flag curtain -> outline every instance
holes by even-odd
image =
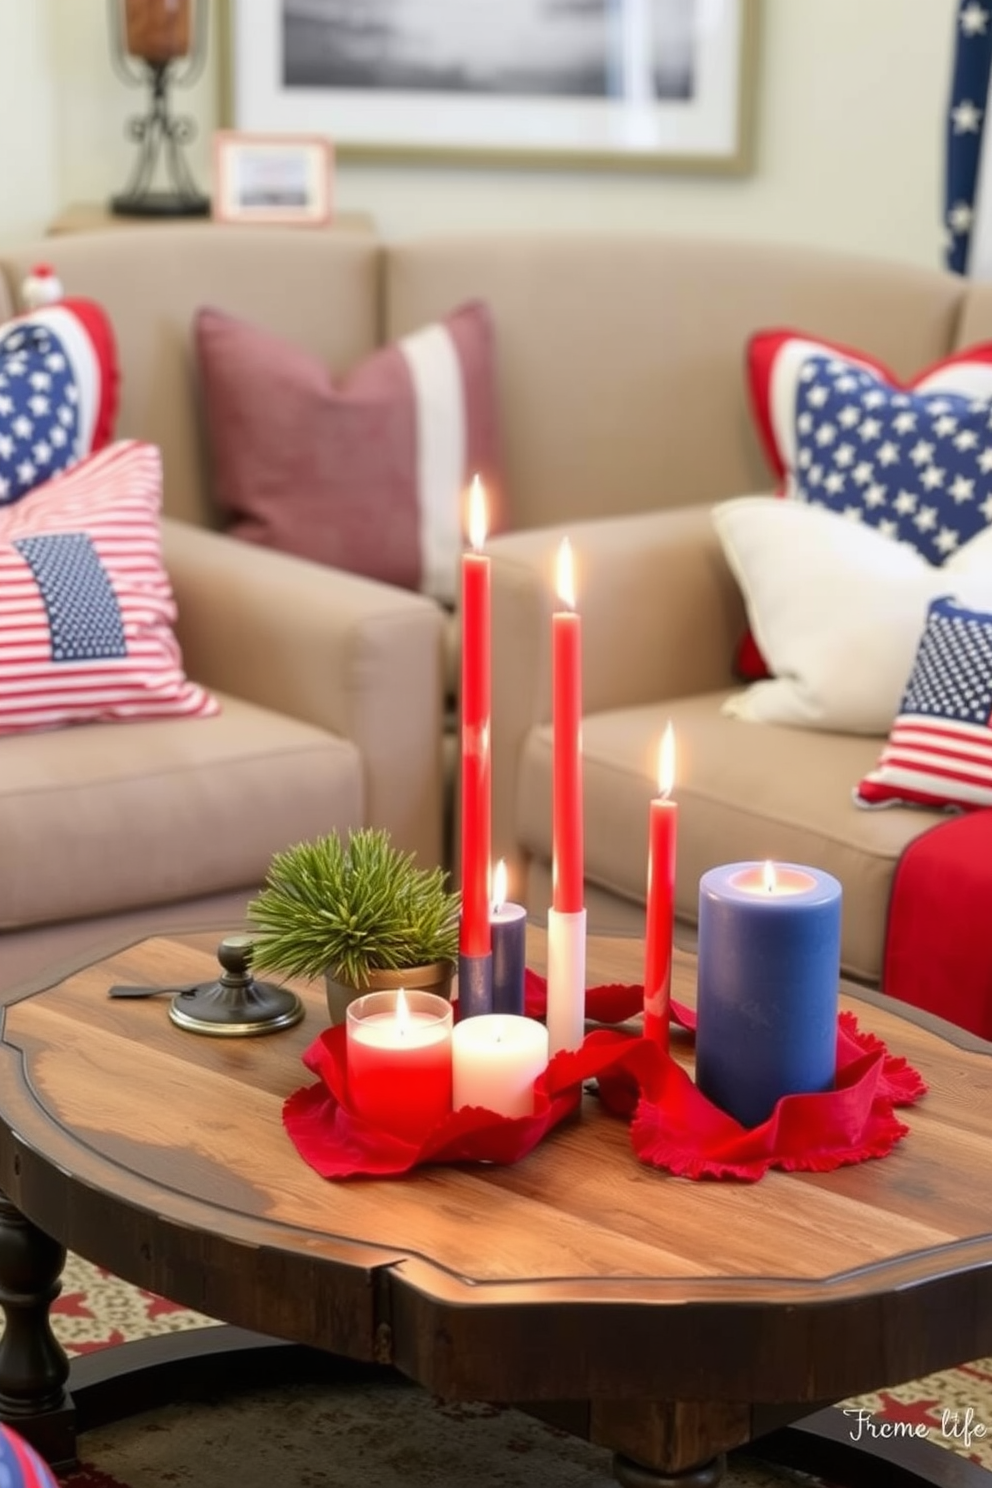
[[[956,29],[950,102],[948,113],[945,193],[946,267],[954,272],[980,277],[992,277],[992,145],[983,160],[982,140],[989,104],[989,84],[992,67],[992,5],[978,0],[961,0],[955,18]]]

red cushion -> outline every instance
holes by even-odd
[[[461,306],[442,321],[376,351],[338,382],[322,360],[275,335],[211,308],[198,311],[195,332],[217,501],[233,535],[410,589],[419,589],[445,601],[454,601],[464,525],[463,496],[472,476],[479,473],[490,499],[490,528],[498,528],[499,497],[493,328],[487,308],[478,302]]]
[[[0,512],[0,735],[99,720],[204,716],[218,711],[217,701],[184,676],[179,648],[172,630],[177,610],[160,551],[161,458],[155,446],[125,441],[91,456]]]
[[[882,990],[887,995],[937,1015],[985,1039],[992,1039],[992,938],[988,933],[988,907],[992,893],[992,810],[976,810],[938,824],[909,843],[896,866],[887,925]]]
[[[119,371],[116,345],[110,321],[100,306],[86,299],[67,299],[16,317],[0,327],[0,506],[22,499],[26,493],[89,454],[105,447],[113,435],[119,395]]]
[[[989,449],[989,420],[992,415],[992,343],[978,345],[937,362],[904,383],[880,360],[844,345],[789,329],[758,332],[748,343],[747,383],[755,419],[780,495],[820,505],[871,525],[897,540],[911,544],[928,562],[938,566],[992,520],[991,482],[983,460]],[[769,675],[762,656],[749,635],[736,656],[737,671],[749,681]]]

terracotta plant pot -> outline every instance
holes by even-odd
[[[407,988],[430,992],[450,1000],[455,967],[452,961],[439,961],[425,966],[402,968],[394,970],[375,970],[369,973],[368,983],[360,988],[338,981],[329,973],[325,973],[326,998],[331,1025],[345,1022],[347,1006],[352,1000],[369,992]]]

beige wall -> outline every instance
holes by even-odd
[[[386,232],[397,233],[442,226],[549,224],[607,229],[638,226],[820,243],[930,264],[940,262],[944,115],[951,66],[956,0],[763,0],[758,78],[756,170],[744,180],[650,176],[446,172],[364,168],[342,172],[340,203],[373,211]]]
[[[0,176],[0,241],[34,229],[50,218],[58,203],[56,147],[55,143],[56,109],[48,4],[18,0],[0,0],[0,132],[5,141],[4,158]]]
[[[437,228],[536,225],[614,229],[644,227],[813,242],[928,264],[939,263],[943,120],[952,54],[956,0],[763,0],[758,82],[756,171],[744,180],[605,173],[340,166],[337,199],[343,209],[372,211],[383,233],[394,236]],[[8,147],[0,192],[0,239],[37,229],[54,209],[71,201],[103,199],[124,185],[134,150],[123,137],[123,122],[141,98],[117,79],[108,61],[106,0],[0,0],[0,108]],[[199,181],[208,185],[208,135],[217,118],[217,81],[213,73],[180,100],[199,118],[204,134],[190,157]],[[250,21],[252,7],[275,0],[239,0]]]

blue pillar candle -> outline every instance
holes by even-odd
[[[793,864],[736,863],[712,869],[701,877],[699,895],[696,1081],[704,1095],[748,1128],[766,1121],[782,1095],[830,1090],[835,1080],[842,893],[839,881],[824,871]]]
[[[510,902],[494,903],[490,916],[490,925],[492,952],[492,1004],[494,1013],[520,1015],[524,1013],[525,990],[526,910],[523,906]]]
[[[524,1011],[525,991],[526,911],[523,906],[508,901],[508,875],[505,860],[500,858],[492,875],[493,900],[490,906],[489,924],[492,954],[492,1012],[498,1014],[522,1015]]]

